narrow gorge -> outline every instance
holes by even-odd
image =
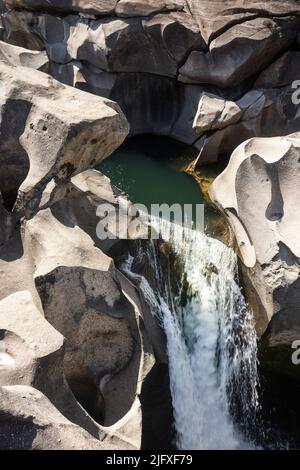
[[[227,0],[0,0],[0,450],[91,450],[114,451],[273,450],[300,449],[300,407],[296,396],[300,385],[300,296],[299,292],[300,214],[297,204],[300,188],[300,6],[298,0]]]

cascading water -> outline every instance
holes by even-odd
[[[161,232],[162,239],[168,240],[175,257],[176,265],[180,265],[179,289],[174,292],[170,281],[157,260],[155,243],[148,241],[147,252],[143,254],[151,261],[158,280],[157,286],[154,290],[145,278],[133,272],[134,259],[130,256],[122,268],[125,273],[138,282],[146,300],[162,323],[167,339],[171,389],[178,448],[183,450],[222,449],[243,449],[252,447],[249,430],[255,419],[257,399],[256,337],[252,317],[246,307],[244,299],[236,280],[237,262],[234,252],[222,243],[199,232],[190,230],[162,221],[152,220],[152,224]]]

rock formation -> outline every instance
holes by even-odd
[[[300,328],[300,297],[299,290],[300,274],[299,265],[300,249],[299,240],[300,220],[297,205],[300,192],[299,176],[300,154],[300,134],[296,133],[284,138],[260,139],[251,139],[240,145],[232,155],[228,167],[215,181],[210,191],[211,198],[225,214],[235,234],[239,251],[245,268],[246,291],[255,315],[259,335],[265,337],[269,347],[279,350],[277,354],[284,365],[281,371],[277,364],[277,371],[284,372],[293,368],[291,360],[293,340],[299,340]],[[285,347],[285,355],[281,352]]]
[[[300,10],[298,0],[269,1],[177,0],[9,0],[0,2],[0,114],[0,449],[139,449],[149,428],[157,440],[157,423],[161,428],[159,404],[155,410],[155,426],[144,421],[152,416],[149,409],[143,410],[143,387],[151,396],[151,386],[165,364],[164,338],[158,324],[151,316],[137,288],[118,271],[112,258],[115,249],[122,250],[120,239],[99,240],[96,232],[98,204],[108,203],[118,211],[128,204],[106,177],[92,169],[119,147],[127,136],[147,133],[169,136],[196,147],[200,151],[195,165],[215,161],[233,152],[228,168],[216,181],[211,192],[212,199],[225,214],[235,234],[243,263],[248,297],[254,309],[259,334],[267,338],[267,350],[274,346],[290,348],[291,340],[299,335],[299,221],[295,209],[299,190],[300,135],[300,116],[293,96],[299,75],[300,56],[299,47]],[[286,136],[270,139],[252,138]]]
[[[89,224],[96,218],[98,204],[107,203],[120,207],[120,192],[112,187],[108,179],[90,168],[112,153],[124,140],[129,130],[127,121],[116,103],[61,84],[46,74],[33,69],[45,65],[44,53],[25,51],[19,47],[3,44],[0,51],[1,102],[0,215],[0,372],[1,415],[0,420],[0,449],[111,449],[140,449],[142,437],[142,412],[139,397],[143,384],[156,362],[155,342],[150,341],[142,323],[146,312],[133,285],[117,271],[112,259],[100,249],[108,252],[112,246],[97,239],[96,222],[93,228]],[[86,220],[86,213],[93,214],[93,219]]]
[[[286,54],[297,54],[297,40],[300,22],[300,10],[296,0],[268,2],[268,8],[264,2],[256,0],[248,2],[246,6],[238,0],[223,1],[173,0],[115,0],[103,2],[64,2],[20,0],[11,0],[6,3],[9,10],[3,17],[3,38],[6,42],[37,51],[46,51],[49,60],[48,73],[61,82],[117,101],[129,121],[131,135],[150,133],[169,136],[194,146],[200,150],[197,165],[217,160],[219,154],[230,154],[244,140],[252,137],[286,135],[297,130],[298,123],[290,106],[291,83],[298,79],[296,66],[284,88],[275,84],[266,87],[258,75],[266,73],[265,68],[271,67],[270,74],[278,61],[284,60]],[[202,97],[214,95],[216,99],[234,102],[240,109],[240,120],[233,123],[227,121],[220,127],[204,129],[193,125]]]

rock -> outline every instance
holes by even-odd
[[[174,81],[165,77],[160,77],[148,74],[118,74],[115,84],[110,95],[110,99],[118,100],[120,106],[127,118],[130,124],[130,135],[152,134],[166,136],[176,139],[185,143],[197,146],[197,141],[199,136],[193,128],[193,123],[197,109],[199,99],[204,91],[203,87],[191,86],[177,86]]]
[[[6,0],[5,2],[8,7],[13,8],[22,8],[32,10],[39,10],[43,11],[47,10],[55,12],[67,12],[71,10],[75,11],[89,14],[102,15],[109,15],[113,13],[116,6],[118,0],[89,0],[87,3],[86,0],[17,0]]]
[[[86,63],[107,72],[142,72],[173,77],[176,77],[178,68],[191,49],[196,48],[201,51],[205,46],[197,25],[190,15],[184,12],[172,12],[168,14],[159,14],[149,18],[110,18],[91,20],[75,15],[68,15],[61,18],[48,14],[11,11],[5,18],[6,31],[5,40],[13,44],[17,43],[18,35],[22,36],[23,45],[32,49],[41,47],[34,42],[41,40],[46,48],[50,61],[56,64],[69,64],[72,60]],[[144,50],[148,50],[147,61],[144,55]]]
[[[144,306],[139,300],[139,291],[115,268],[113,260],[102,252],[86,216],[95,215],[99,203],[112,203],[120,212],[122,203],[119,192],[113,188],[108,179],[93,170],[85,171],[110,154],[125,138],[129,130],[127,122],[119,107],[115,103],[60,84],[47,75],[27,67],[11,65],[21,60],[23,52],[11,45],[0,46],[1,61],[0,65],[2,101],[0,180],[0,332],[1,385],[0,426],[0,448],[7,448],[140,449],[145,421],[139,396],[144,382],[156,363],[156,351],[164,351],[164,337],[153,333],[156,323],[146,322],[149,333],[144,325]],[[29,392],[22,388],[26,402],[19,409],[18,387],[29,387]],[[28,52],[28,66],[40,52]],[[57,443],[53,441],[55,427],[60,427]]]
[[[57,352],[62,350],[64,342],[63,336],[58,333],[44,318],[34,304],[30,292],[18,292],[4,299],[0,303],[0,318],[1,342],[2,349],[6,352],[6,357],[11,359],[7,361],[1,361],[1,371],[0,384],[3,385],[17,383],[21,375],[23,383],[33,384],[36,375],[43,364],[45,376],[50,372],[46,370],[51,359]]]
[[[199,29],[195,21],[190,15],[183,12],[174,12],[167,14],[158,14],[151,18],[142,20],[143,27],[147,35],[150,35],[155,43],[160,45],[161,50],[166,49],[168,54],[173,58],[176,64],[176,72],[177,74],[178,67],[186,58],[190,50],[195,49],[200,50],[205,49],[206,45],[199,31]],[[163,50],[158,55],[157,61],[159,61],[159,55],[162,55]],[[137,70],[137,72],[143,72],[143,68]],[[159,75],[164,75],[161,71]]]
[[[130,224],[130,215],[135,216],[137,211],[134,206],[122,192],[111,184],[111,180],[96,170],[88,170],[72,178],[70,186],[69,199],[73,214],[75,215],[77,224],[93,239],[95,245],[105,253],[109,253],[111,249],[120,244],[124,244],[127,240],[130,244],[130,241],[148,237],[148,225],[142,225],[136,229],[136,224]],[[102,206],[102,214],[105,214],[105,221],[112,229],[108,238],[102,239],[98,236],[98,229],[102,221],[99,212]],[[123,228],[119,226],[119,221],[126,221]],[[110,220],[108,223],[108,219],[107,210],[110,214]],[[103,226],[101,233],[105,232]]]
[[[20,11],[11,10],[13,11],[8,11],[5,15],[1,17],[4,29],[2,36],[4,41],[16,46],[20,46],[32,50],[41,51],[45,48],[42,41],[31,29],[31,23],[34,18],[32,13],[24,11],[18,12]]]
[[[0,355],[1,359],[1,372],[0,385],[22,385],[31,386],[45,394],[57,409],[73,422],[79,425],[98,438],[99,434],[99,429],[78,404],[70,390],[64,375],[64,338],[45,319],[34,303],[31,294],[25,291],[19,291],[0,301],[0,323],[1,339],[0,343],[2,351]]]
[[[66,419],[40,391],[28,386],[14,385],[16,386],[5,386],[0,388],[1,405],[0,420],[0,450],[100,450],[106,448],[113,448],[103,444],[94,438],[85,430]]]
[[[289,136],[269,139],[252,139],[244,143],[235,150],[226,169],[215,181],[210,192],[211,198],[225,214],[234,232],[243,262],[246,267],[247,286],[256,317],[258,332],[260,336],[267,330],[272,336],[281,335],[283,331],[295,332],[300,330],[299,301],[299,264],[300,248],[299,239],[300,219],[295,209],[300,190],[298,174],[300,162],[300,134],[294,134]],[[259,302],[252,302],[255,297]]]
[[[287,68],[283,71],[276,62],[267,69],[258,80],[257,83],[267,87],[264,89],[254,89],[247,93],[241,98],[234,103],[241,112],[238,120],[220,128],[212,132],[208,132],[202,136],[197,145],[200,150],[200,155],[198,159],[198,164],[216,161],[219,155],[230,155],[236,147],[246,140],[255,137],[271,137],[279,135],[277,134],[287,135],[298,130],[300,125],[300,117],[297,104],[293,101],[293,95],[295,91],[293,87],[293,83],[297,78],[297,66],[298,52],[290,52],[289,56],[291,60],[295,65]],[[277,70],[281,70],[278,79],[278,88],[271,88],[268,84],[268,78],[263,78],[269,76],[276,76]],[[223,101],[220,97],[210,95],[219,105],[220,112]],[[200,116],[207,112],[200,101],[199,108]],[[195,128],[200,134],[203,133],[202,127],[197,127],[196,119],[194,123]],[[218,114],[217,110],[208,121],[211,126],[211,122]],[[232,106],[232,103],[226,101],[226,106]],[[205,127],[207,121],[206,117],[203,122]],[[278,59],[279,63],[283,59]]]
[[[48,57],[45,51],[32,51],[21,47],[13,46],[5,42],[0,41],[0,58],[6,62],[13,66],[18,66],[27,67],[46,72],[48,71],[48,67],[49,61]]]
[[[7,8],[4,1],[2,0],[0,2],[0,14],[2,14],[6,12],[7,10]]]
[[[210,131],[218,129],[222,129],[237,122],[240,118],[242,114],[242,109],[235,103],[215,96],[211,96],[204,94],[200,100],[196,116],[194,121],[193,128],[196,129],[197,133],[201,134],[207,131]]]
[[[247,0],[247,3],[240,0],[227,0],[225,5],[224,0],[200,0],[187,0],[188,6],[193,16],[198,22],[201,32],[207,43],[218,36],[235,24],[243,23],[252,18],[259,16],[263,17],[272,16],[276,16],[299,15],[299,5],[298,0],[282,0],[284,1],[270,0],[267,2],[259,0]]]
[[[74,11],[89,15],[111,15],[115,13],[118,16],[124,16],[128,17],[139,16],[147,16],[160,11],[169,10],[180,10],[184,8],[185,4],[185,0],[100,0],[91,0],[87,2],[83,0],[37,0],[6,0],[5,2],[8,7],[13,8],[22,8],[37,11],[52,11],[53,13]]]
[[[261,73],[257,79],[254,85],[255,88],[259,88],[266,89],[284,87],[291,86],[294,81],[296,81],[299,74],[300,58],[300,52],[296,51],[288,51],[281,56]]]
[[[26,237],[25,244],[30,244],[30,249],[33,254],[36,268],[34,278],[47,320],[67,339],[67,352],[65,358],[65,372],[70,382],[86,380],[98,386],[105,375],[114,375],[126,366],[132,357],[134,346],[127,319],[133,313],[132,307],[121,291],[114,269],[112,260],[95,247],[90,237],[75,225],[76,219],[68,211],[67,202],[64,201],[47,210],[41,211],[25,225]],[[51,224],[51,229],[45,230]]]
[[[259,72],[265,67],[281,52],[291,45],[296,39],[300,21],[292,18],[282,19],[257,18],[252,20],[233,26],[220,36],[215,39],[210,43],[209,52],[192,51],[187,61],[180,70],[179,80],[190,83],[204,83],[226,88],[237,84]]]
[[[49,203],[49,199],[61,196],[60,191],[64,186],[64,182],[72,176],[94,165],[112,152],[124,139],[128,132],[127,122],[116,104],[110,101],[95,97],[78,90],[64,86],[47,75],[27,68],[12,67],[2,62],[0,71],[1,79],[5,84],[2,90],[5,104],[2,108],[2,116],[0,145],[3,155],[0,163],[5,179],[0,178],[0,190],[12,207],[18,191],[15,212],[25,212],[29,216],[35,212],[39,206]],[[48,196],[42,200],[42,194],[47,188]]]
[[[60,202],[60,207],[54,207],[50,210],[41,211],[21,228],[25,235],[21,245],[25,254],[19,261],[19,269],[15,269],[12,288],[18,288],[19,278],[28,283],[32,275],[42,303],[38,309],[34,304],[29,293],[14,293],[0,303],[0,330],[5,332],[4,340],[0,344],[0,357],[6,368],[1,370],[2,385],[30,385],[44,393],[65,417],[87,431],[97,439],[105,440],[105,448],[126,449],[140,448],[142,427],[141,405],[136,396],[136,384],[141,384],[153,366],[154,358],[151,344],[145,331],[140,331],[138,318],[142,315],[142,308],[127,280],[123,280],[121,288],[112,260],[95,248],[91,239],[79,228],[74,230],[76,220]],[[4,292],[8,287],[8,275],[12,261],[3,262],[1,253],[0,271],[6,278]],[[12,247],[6,244],[3,249],[13,257]],[[57,332],[62,332],[66,339],[66,353],[62,346],[62,335]],[[97,423],[105,421],[106,429]],[[136,300],[131,305],[131,296]],[[67,291],[71,295],[66,299]],[[53,229],[49,231],[49,223]],[[74,398],[70,386],[78,402]]]
[[[154,13],[159,12],[166,9],[167,5],[165,0],[139,0],[135,1],[131,0],[119,0],[116,6],[116,12],[117,16],[123,16],[127,17],[138,16],[147,16]]]

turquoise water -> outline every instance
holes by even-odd
[[[126,193],[131,201],[135,203],[144,204],[150,212],[151,204],[161,204],[165,203],[169,205],[178,204],[182,205],[193,204],[193,220],[196,213],[196,205],[205,203],[198,184],[192,176],[184,172],[184,168],[195,158],[194,152],[185,145],[167,138],[148,136],[143,136],[128,140],[112,155],[95,168],[109,177],[115,186]]]

